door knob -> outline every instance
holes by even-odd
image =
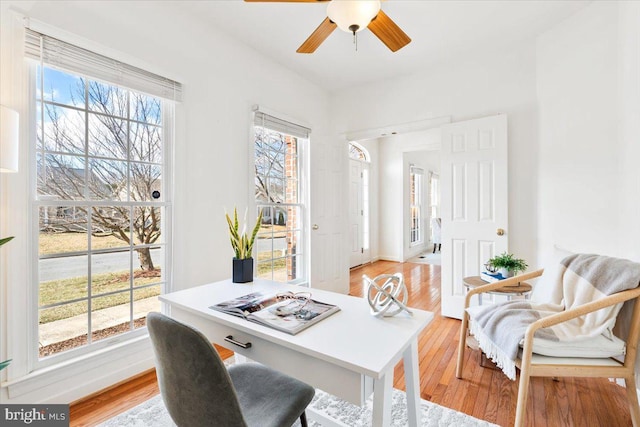
[[[497,235],[499,236],[503,236],[505,234],[505,230],[501,228],[498,228],[497,231]]]
[[[319,226],[317,224],[313,224],[312,229],[315,230],[319,229]]]

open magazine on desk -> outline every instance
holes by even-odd
[[[303,330],[340,310],[338,306],[314,300],[309,292],[301,292],[269,293],[255,292],[208,307],[214,310],[233,315],[294,335]]]

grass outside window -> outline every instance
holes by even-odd
[[[129,297],[130,275],[126,272],[112,273],[93,275],[92,280],[92,295],[96,296],[101,294],[121,290],[125,291],[102,297],[93,301],[92,311],[98,310],[124,304],[129,304]],[[83,298],[87,298],[87,277],[79,277],[67,279],[40,282],[39,305],[44,306],[60,302]],[[88,312],[87,301],[79,301],[77,302],[40,310],[40,324],[46,323],[67,318]],[[158,283],[161,279],[161,273],[158,268],[155,275],[151,276],[144,272],[146,277],[139,277],[143,271],[135,271],[136,287]],[[134,293],[134,301],[160,295],[160,287],[152,286],[147,288],[137,289]]]

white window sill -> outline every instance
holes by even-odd
[[[131,370],[153,367],[153,358],[149,336],[144,335],[103,349],[36,370],[26,375],[1,383],[0,387],[7,389],[9,400],[17,399],[22,400],[28,398],[29,403],[69,403],[124,379],[118,379],[118,374],[122,375]],[[57,394],[46,391],[53,386]],[[135,358],[132,362],[124,360],[131,357]],[[136,375],[132,373],[127,376]]]

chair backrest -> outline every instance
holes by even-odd
[[[154,348],[159,386],[166,407],[173,420],[179,427],[220,426],[246,426],[234,388],[224,363],[207,339],[197,330],[159,313],[152,312],[147,315],[147,325]]]
[[[433,243],[437,243],[440,244],[441,242],[441,218],[431,218],[431,223],[433,231]]]
[[[558,305],[562,303],[563,296],[561,287],[556,284],[561,281],[564,269],[561,264],[562,260],[575,253],[570,252],[555,246],[553,252],[548,256],[544,265],[544,272],[535,284],[530,299],[538,303],[546,303]]]
[[[640,338],[640,297],[625,302],[617,317],[616,323],[613,332],[616,336],[626,341],[626,345],[625,364],[640,363],[637,359],[640,357],[637,352],[638,342]],[[640,382],[640,378],[635,381]]]

